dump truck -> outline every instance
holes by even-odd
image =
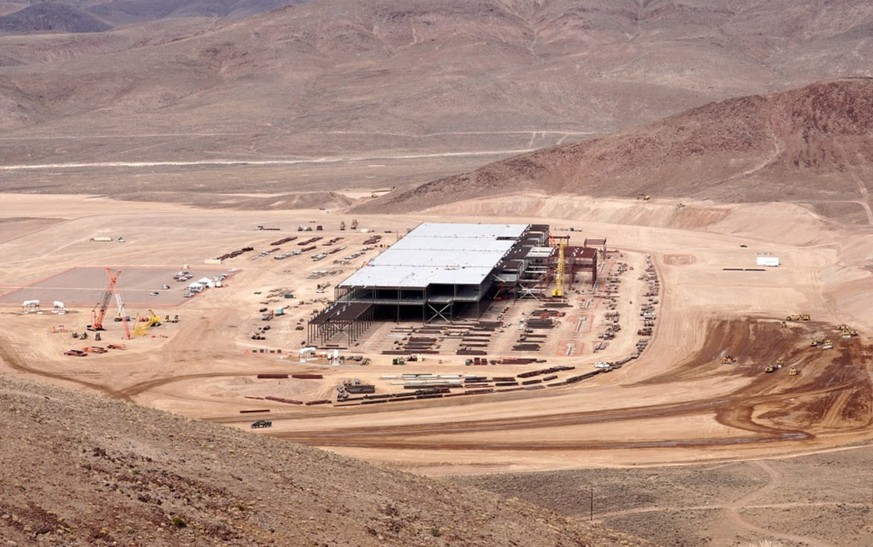
[[[251,428],[255,429],[262,428],[270,428],[272,425],[272,421],[266,420],[257,420],[251,424]]]

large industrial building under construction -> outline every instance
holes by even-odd
[[[596,282],[598,251],[605,251],[605,240],[586,240],[582,247],[568,246],[569,236],[550,236],[548,225],[524,224],[423,223],[338,285],[335,290],[335,302],[309,322],[309,342],[325,341],[340,333],[345,334],[349,341],[355,340],[375,321],[451,321],[460,317],[479,317],[495,298],[538,298],[560,296],[572,287],[579,272],[589,272],[592,283]]]

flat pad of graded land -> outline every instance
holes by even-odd
[[[20,304],[26,300],[39,300],[43,308],[51,307],[53,301],[62,301],[67,306],[92,306],[99,302],[106,288],[109,278],[105,268],[93,267],[76,267],[61,272],[26,287],[16,288],[5,287],[8,292],[0,295],[0,304]],[[184,297],[185,289],[190,282],[205,277],[211,278],[221,273],[226,273],[228,269],[204,268],[188,269],[193,277],[187,282],[177,282],[173,278],[179,269],[151,267],[122,267],[112,271],[122,271],[118,277],[117,288],[125,307],[138,308],[155,306],[166,307],[178,306],[188,300]],[[114,298],[110,303],[110,308],[117,307]],[[162,285],[169,285],[171,289],[163,289]]]
[[[1,243],[0,297],[0,370],[247,430],[255,419],[270,419],[274,426],[261,433],[428,475],[462,475],[603,467],[708,464],[714,468],[729,460],[751,461],[834,449],[873,441],[873,347],[872,343],[873,274],[868,267],[873,248],[868,226],[835,225],[793,204],[722,205],[603,199],[539,195],[462,202],[416,214],[353,215],[344,210],[226,211],[187,208],[167,203],[130,203],[94,198],[15,195],[9,201],[35,217],[67,218]],[[354,341],[341,334],[309,341],[306,323],[334,299],[333,288],[419,222],[543,222],[578,246],[586,237],[609,239],[596,287],[583,272],[559,303],[549,298],[496,301],[484,308],[481,320],[376,322]],[[105,265],[121,271],[118,288],[131,314],[152,307],[158,316],[180,317],[127,339],[117,323],[109,323],[101,338],[114,349],[81,357],[64,354],[95,342],[75,338],[106,285]],[[729,513],[713,535],[721,545],[753,529],[758,515],[749,511],[745,527],[729,512],[746,493],[746,481],[737,483],[712,507]],[[436,396],[417,399],[404,374],[479,379]],[[65,300],[71,317],[19,313],[24,299]],[[222,288],[210,289],[186,301],[181,295],[190,281],[234,270]],[[297,351],[313,342],[346,358],[337,364],[322,358],[301,360]],[[374,387],[377,400],[358,393],[340,402],[336,386],[357,381]],[[637,532],[644,519],[633,514],[610,517],[610,524]],[[780,267],[752,271],[760,251],[780,256]],[[203,261],[247,247],[254,248],[214,267]],[[521,326],[549,314],[554,327],[529,329]],[[125,242],[91,242],[95,234],[121,234]],[[592,376],[596,364],[623,362],[621,368]],[[819,537],[784,526],[780,538]],[[193,274],[188,284],[171,279],[183,268]],[[770,476],[767,468],[753,465],[754,478]],[[844,337],[839,324],[847,324],[860,335]],[[811,315],[810,321],[785,321],[798,313]],[[641,339],[649,340],[646,348],[631,360]],[[520,364],[512,358],[535,358],[539,362]],[[691,532],[676,531],[696,545]],[[830,340],[832,344],[810,345],[811,340]],[[354,219],[365,231],[349,229]]]

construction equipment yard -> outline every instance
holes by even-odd
[[[724,208],[707,230],[601,222],[615,203],[573,219],[535,217],[575,245],[587,236],[608,239],[595,286],[584,273],[559,298],[497,298],[478,318],[366,322],[353,340],[342,331],[326,340],[311,340],[307,323],[330,304],[334,287],[420,222],[477,222],[480,214],[460,207],[455,216],[439,210],[430,215],[352,217],[336,211],[236,212],[232,215],[170,205],[116,203],[109,200],[12,195],[3,198],[29,211],[29,218],[4,222],[15,234],[0,244],[8,260],[0,275],[0,298],[4,327],[0,357],[8,371],[245,429],[255,420],[270,419],[268,434],[430,474],[458,474],[499,470],[528,470],[727,459],[820,450],[871,437],[870,319],[862,313],[865,298],[844,292],[860,283],[851,261],[841,263],[840,246],[870,246],[861,236],[825,231],[810,214],[792,234],[765,240],[767,225],[753,225],[754,206]],[[131,317],[160,317],[145,334],[127,339],[119,323],[107,320],[100,342],[72,339],[70,332],[84,331],[106,279],[105,267],[121,271],[117,287]],[[184,285],[172,277],[189,269],[193,278],[225,272],[224,283],[183,299]],[[105,217],[91,215],[94,209],[114,210],[113,221],[124,225],[124,242],[97,243],[71,235],[113,231]],[[66,314],[22,312],[21,298],[67,300]],[[763,271],[724,270],[754,264],[756,246],[779,254],[782,265]],[[319,239],[297,233],[309,225],[320,226]],[[699,204],[700,219],[713,218],[713,210]],[[638,208],[669,207],[649,202],[627,205]],[[164,229],[154,229],[154,215],[162,217]],[[488,215],[488,222],[519,221]],[[215,257],[240,252],[216,265]],[[102,353],[91,346],[116,346]],[[345,229],[354,222],[364,230]]]

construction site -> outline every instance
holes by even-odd
[[[831,289],[809,273],[833,263],[832,250],[784,240],[759,243],[747,230],[754,211],[740,208],[714,232],[616,223],[612,212],[562,217],[486,217],[473,209],[414,216],[355,216],[325,211],[239,212],[230,219],[209,211],[157,206],[170,221],[161,233],[131,207],[108,200],[54,200],[12,196],[40,218],[70,218],[63,222],[9,222],[1,245],[11,257],[39,248],[39,257],[9,263],[0,280],[5,329],[1,356],[8,371],[248,430],[258,421],[257,431],[433,475],[506,468],[545,469],[580,461],[600,465],[640,462],[691,461],[835,446],[865,437],[871,411],[863,400],[872,383],[863,365],[871,351],[865,340],[866,322],[843,300],[840,314],[816,302],[815,295]],[[90,241],[91,234],[118,231],[91,212],[97,206],[124,217],[124,243]],[[756,268],[761,247],[781,259],[778,268]],[[686,204],[682,214],[707,214],[706,207]],[[666,207],[640,200],[630,208]]]

